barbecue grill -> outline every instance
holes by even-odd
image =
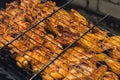
[[[4,65],[9,67],[10,68],[14,71],[13,75],[16,76],[20,76],[17,78],[22,78],[22,80],[37,80],[44,79],[44,77],[42,75],[43,72],[48,75],[54,79],[57,79],[49,73],[48,73],[44,71],[48,68],[52,69],[52,67],[49,67],[54,64],[55,66],[63,68],[59,65],[56,65],[55,61],[57,61],[57,60],[64,63],[64,64],[68,64],[64,62],[59,58],[64,58],[64,59],[66,58],[63,56],[67,51],[67,50],[76,45],[76,42],[77,44],[79,40],[84,39],[85,39],[84,36],[88,36],[91,37],[88,34],[98,26],[101,25],[102,22],[107,21],[109,21],[106,23],[110,23],[110,19],[112,19],[110,15],[109,14],[105,15],[106,16],[100,15],[103,16],[101,19],[97,20],[97,23],[92,26],[90,25],[85,25],[89,27],[90,28],[83,33],[83,34],[78,37],[74,39],[74,41],[69,44],[70,45],[64,46],[63,50],[59,53],[55,53],[55,56],[50,55],[53,57],[46,65],[44,62],[40,62],[40,61],[31,56],[26,54],[28,56],[32,58],[37,62],[42,65],[43,65],[40,69],[38,66],[39,70],[39,72],[38,70],[35,74],[31,68],[32,65],[27,66],[27,67],[22,63],[18,61],[13,57],[17,55],[16,54],[12,54],[11,56],[11,54],[9,46],[10,45],[18,51],[22,53],[24,53],[25,52],[20,49],[15,45],[13,43],[21,38],[25,36],[29,39],[32,40],[37,43],[40,44],[39,41],[32,39],[27,33],[31,32],[36,35],[39,36],[41,36],[33,31],[31,30],[36,29],[38,29],[38,31],[41,31],[37,28],[37,24],[38,25],[42,22],[43,22],[49,18],[54,15],[62,9],[65,8],[69,9],[68,8],[72,6],[68,5],[74,0],[70,0],[68,1],[63,2],[64,4],[61,3],[60,5],[63,5],[61,6],[56,10],[41,20],[36,22],[35,24],[30,25],[30,27],[16,36],[15,37],[13,40],[9,41],[5,39],[4,39],[7,43],[3,44],[5,43],[1,42],[4,46],[1,47],[0,51],[0,55],[1,61]],[[109,34],[106,35],[111,36],[116,36],[116,32],[117,34],[117,35],[120,33],[115,30],[113,30],[113,28],[104,27],[100,27],[99,26],[100,30],[105,31]],[[45,38],[45,39],[54,45],[60,48],[61,50],[61,47],[57,45],[53,42],[49,40],[46,39],[44,36],[43,39]],[[101,62],[97,62],[98,67],[99,66],[104,65],[107,63]],[[81,78],[76,75],[73,74],[69,72],[71,75],[77,78],[79,78],[79,80],[83,80]],[[108,55],[111,51],[109,50],[105,51],[102,54]],[[15,63],[20,63],[18,64],[26,67],[23,68],[19,68],[17,64]],[[32,49],[28,46],[24,45],[21,41],[22,46],[23,45],[30,49],[32,52]],[[49,29],[46,29],[47,32],[53,34]],[[83,68],[85,71],[89,73],[90,73],[90,71],[84,68]],[[93,73],[92,72],[92,76],[98,76],[97,74]],[[85,75],[87,75],[82,72],[78,70],[81,74]],[[94,80],[90,75],[89,78],[90,80]],[[80,54],[82,54],[82,53],[74,49],[74,50]],[[40,45],[43,47],[47,49],[48,49],[48,47]],[[108,68],[108,71],[112,71],[111,68]],[[63,76],[64,75],[58,72],[59,75]],[[31,45],[34,45],[34,43],[30,42]],[[90,57],[86,55],[85,55],[84,56],[88,58]],[[10,65],[8,64],[13,65],[12,67],[7,65]],[[97,51],[96,49],[95,51],[99,53],[98,49]],[[113,46],[116,46],[114,45],[116,44],[112,43]],[[80,66],[76,66],[81,68],[83,67]],[[43,52],[47,53],[47,52],[43,50]],[[76,58],[74,54],[73,56],[77,59],[77,56]],[[84,60],[80,59],[81,60],[84,62],[85,62]],[[80,23],[82,24],[80,25],[84,25],[85,24]],[[67,60],[69,61],[70,59],[65,59]],[[44,57],[43,55],[39,55],[39,56],[43,56]],[[119,74],[116,75],[119,77]],[[93,42],[91,41],[91,43],[95,43]],[[103,48],[100,49],[104,50]],[[90,42],[87,40],[86,40],[86,41]],[[117,41],[118,43],[120,42],[118,41]],[[26,60],[28,59],[26,58],[25,58]],[[113,59],[111,58],[110,58],[111,60]],[[31,62],[28,63],[31,64]],[[116,69],[118,66],[116,67],[115,65]],[[77,69],[75,68],[74,68],[75,70]],[[116,74],[115,71],[114,73]],[[50,35],[49,37],[51,37]],[[67,42],[69,42],[68,40]],[[37,54],[39,54],[38,52]],[[18,72],[19,70],[19,74]],[[48,80],[50,80],[49,78]],[[86,80],[88,80],[87,78]],[[119,37],[118,38],[119,40]]]

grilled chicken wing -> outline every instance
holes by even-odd
[[[111,55],[109,56],[118,61],[120,60],[120,41],[119,43],[120,39],[120,36],[113,36],[108,39],[108,44],[110,44],[112,45],[108,47],[112,49],[112,50],[109,55]]]
[[[66,53],[64,54],[69,54],[69,57],[67,57],[69,62],[68,64],[69,66],[69,71],[68,75],[62,80],[81,80],[79,79],[84,80],[86,79],[83,79],[87,76],[89,76],[94,70],[95,68],[96,70],[96,64],[94,64],[94,62],[89,59],[95,54],[95,53],[91,51],[83,51],[85,50],[81,47],[74,47],[69,49],[68,49]]]
[[[94,57],[96,61],[104,61],[111,69],[111,70],[117,74],[120,74],[120,63],[111,58],[105,54],[101,53],[96,55],[94,56],[96,57]]]
[[[98,43],[98,44],[101,48],[102,49],[107,51],[108,53],[109,51],[109,56],[115,60],[119,61],[120,59],[120,55],[119,57],[120,53],[119,55],[120,50],[119,46],[120,48],[120,41],[119,43],[120,37],[118,36],[111,36],[113,37],[109,37],[105,39]]]
[[[104,76],[107,71],[107,66],[105,65],[103,65],[98,68],[99,69],[94,70],[93,74],[89,75],[94,79],[92,80],[102,80],[102,76]]]
[[[101,66],[93,72],[94,73],[90,75],[93,79],[94,80],[119,80],[118,76],[114,73],[112,72],[107,71],[107,69],[106,65],[103,65]]]
[[[20,5],[22,8],[32,10],[33,7],[41,2],[41,0],[21,0],[21,4]]]

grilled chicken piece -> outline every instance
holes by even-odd
[[[105,65],[101,65],[98,69],[93,72],[94,73],[90,75],[93,79],[94,80],[119,80],[118,76],[114,73],[112,72],[108,72],[107,70],[107,66]],[[87,79],[86,78],[86,80],[87,80]]]
[[[120,53],[119,55],[120,50],[119,46],[120,48],[120,41],[119,43],[120,37],[118,36],[111,36],[113,37],[109,37],[103,40],[99,43],[98,44],[102,49],[107,51],[108,53],[109,51],[109,56],[113,58],[114,60],[119,61],[120,59],[120,55],[119,57]]]
[[[52,50],[48,49],[43,46],[38,46],[40,47],[37,47],[34,49],[30,51],[24,53],[26,54],[23,55],[23,59],[22,57],[20,58],[16,58],[18,62],[16,63],[20,66],[18,67],[22,67],[26,66],[27,68],[29,61],[31,64],[31,66],[34,73],[38,72],[41,68],[56,56],[57,56],[58,53],[56,53]],[[66,76],[66,75],[68,71],[67,61],[66,63],[64,60],[64,58],[59,58],[59,60],[56,60],[55,63],[54,63],[49,67],[45,70],[46,71],[40,74],[45,78],[48,79],[51,77],[46,74],[49,74],[56,79],[61,79]],[[22,65],[20,64],[21,62],[22,64]],[[57,49],[56,50],[57,52]]]
[[[79,14],[78,13],[78,12],[72,9],[71,12],[71,16],[69,13],[62,9],[63,10],[61,10],[54,15],[50,18],[47,20],[46,21],[48,24],[48,28],[52,31],[59,36],[63,35],[59,32],[59,30],[57,26],[61,26],[65,28],[65,27],[70,29],[71,32],[76,33],[80,33],[80,34],[85,31],[87,23],[86,19],[82,16]],[[73,19],[80,19],[76,21],[76,20]],[[82,23],[80,26],[80,21]],[[80,30],[82,31],[77,31]]]
[[[56,42],[57,41],[63,45],[68,45],[78,38],[79,36],[79,34],[77,33],[72,33],[69,28],[64,28],[61,26],[57,26],[58,30],[62,35],[61,36],[57,36],[56,38]]]
[[[118,76],[116,74],[112,72],[106,72],[102,78],[99,80],[119,80]]]
[[[36,5],[33,9],[33,11],[31,11],[32,17],[38,19],[37,22],[39,19],[39,21],[46,17],[48,17],[46,16],[50,14],[54,11],[54,7],[57,5],[55,3],[51,1],[49,1],[45,2],[46,3]]]
[[[46,73],[42,73],[44,78],[51,80],[58,79],[62,79],[67,76],[68,72],[68,64],[67,66],[68,63],[64,61],[64,58],[59,58],[59,59],[54,62],[54,63],[49,66],[49,68],[48,68],[43,72],[47,72]],[[53,77],[52,79],[48,79],[51,77],[44,74],[46,74],[47,73]]]
[[[8,16],[4,10],[0,10],[0,35],[6,34],[5,33],[6,29],[7,31],[9,21],[10,19],[9,18],[9,14]]]
[[[111,53],[109,54],[110,56],[111,57],[116,60],[119,61],[120,61],[120,41],[119,43],[120,39],[120,36],[114,36],[110,37],[110,39],[108,41],[109,44],[111,44],[110,48],[112,49]]]
[[[101,45],[105,45],[100,42],[109,37],[107,36],[107,33],[102,31],[102,30],[96,28],[93,30],[86,35],[82,38],[78,42],[80,45],[82,45],[83,47],[86,47],[86,48],[88,47],[98,52],[101,52],[105,50],[103,48],[101,48]],[[97,31],[96,33],[95,31]],[[94,42],[92,42],[93,40]],[[104,34],[104,35],[103,34]],[[103,35],[103,36],[102,35]],[[100,45],[99,45],[100,44]]]
[[[90,59],[95,53],[91,51],[84,51],[84,49],[80,47],[75,47],[68,49],[66,53],[64,54],[69,54],[69,56],[67,57],[69,61],[68,65],[69,63],[69,71],[68,75],[63,79],[65,80],[84,80],[85,77],[90,75],[94,70],[95,68],[96,70],[96,64],[91,60]]]
[[[120,43],[119,39],[120,41],[120,36],[114,36],[110,37],[110,40],[108,41],[112,42],[113,45],[119,47],[120,47]]]
[[[89,75],[94,79],[92,80],[103,80],[102,76],[104,76],[107,71],[107,66],[105,65],[101,65],[98,69],[94,70],[93,74]]]
[[[106,38],[108,38],[108,32],[107,32],[103,30],[98,27],[95,27],[94,29],[89,32],[93,34],[96,36],[98,36],[99,39],[102,40]],[[93,24],[89,24],[88,28],[89,27],[93,27],[94,25]]]
[[[101,53],[94,56],[94,57],[97,62],[97,60],[100,61],[104,61],[111,69],[111,70],[117,74],[120,74],[120,63],[111,58],[105,54]]]
[[[109,55],[110,55],[110,57],[119,62],[120,62],[120,48],[119,47],[115,47],[111,52]]]
[[[71,19],[72,21],[70,14],[69,14],[64,10],[63,9],[61,10],[54,15],[48,19],[46,21],[47,25],[48,23],[48,28],[56,34],[60,36],[62,34],[58,31],[57,26],[61,25],[59,26],[68,27],[66,26],[70,25]],[[56,9],[57,11],[57,6]],[[53,26],[53,27],[52,28],[52,26]]]
[[[69,71],[68,75],[63,79],[66,80],[85,80],[85,77],[90,75],[94,70],[96,68],[93,68],[93,64],[90,63],[92,62],[87,61],[86,63],[86,60],[84,64],[84,62],[79,64],[75,64],[71,65]],[[91,77],[86,77],[89,78],[91,79]],[[83,60],[84,60],[84,59],[83,58]]]
[[[76,63],[77,61],[82,61],[80,59],[88,59],[92,57],[96,54],[95,52],[89,49],[85,50],[85,48],[81,47],[80,46],[78,47],[76,46],[76,47],[73,47],[67,50],[67,52],[70,56],[67,58],[72,59],[69,61],[74,62],[74,59]],[[72,60],[72,61],[71,60]]]
[[[80,13],[73,9],[71,9],[70,15],[72,16],[73,22],[72,21],[71,26],[73,30],[77,30],[75,31],[81,35],[90,28],[87,26],[89,26],[87,20],[86,21],[85,17],[83,17]]]
[[[11,17],[15,16],[16,14],[20,12],[19,3],[16,1],[13,2],[6,5],[6,10],[5,10],[8,14],[6,15],[11,15]]]
[[[41,0],[21,0],[21,4],[20,5],[22,8],[32,10],[33,7],[41,2]]]
[[[28,59],[23,56],[16,56],[17,63],[16,64],[21,68],[26,68],[26,70],[30,70],[28,68],[30,67],[29,63],[30,59],[28,60],[26,60]],[[27,57],[29,57],[28,55]]]
[[[7,24],[5,24],[0,21],[1,22],[0,25],[0,35],[3,36],[1,35],[5,34],[7,28]]]

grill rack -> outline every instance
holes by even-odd
[[[93,29],[95,29],[93,28],[100,24],[100,22],[101,22],[109,16],[107,15],[101,19],[97,24],[88,30],[81,36],[71,44],[67,47],[59,54],[55,57],[54,58],[53,60],[52,60],[40,70],[40,71],[30,78],[30,80],[33,80],[37,75],[43,71],[45,70],[43,69],[47,69],[45,68],[49,67],[50,63],[51,64],[59,57],[69,48],[74,44],[80,39],[84,36],[88,34],[87,33],[91,31]],[[1,49],[2,50],[7,46],[11,44],[16,40],[22,36],[26,34],[24,33],[26,33],[31,30],[38,24],[41,22],[42,22],[51,16],[55,13],[57,12],[65,6],[67,5],[72,1],[74,0],[71,0],[69,1],[57,10],[45,18],[41,21],[40,21],[34,25],[32,26],[24,32],[16,37],[15,39],[11,41],[4,45]],[[15,46],[14,45],[14,47],[15,47]],[[19,50],[19,49],[18,48],[18,50]],[[74,76],[75,76],[75,75],[74,74]]]

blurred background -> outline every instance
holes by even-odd
[[[120,19],[120,0],[73,0],[73,2],[71,4],[74,6],[81,7],[85,9],[93,11],[100,14],[105,14],[110,13],[110,15],[118,19]],[[62,4],[67,1],[69,0],[53,0],[56,1],[60,4],[61,3]]]
[[[107,20],[100,24],[102,25],[98,26],[101,27],[101,26],[105,28],[105,29],[113,32],[117,34],[120,34],[120,0],[73,0],[73,2],[64,8],[69,11],[72,7],[73,8],[80,12],[89,22],[94,24],[105,15],[109,13],[110,15],[108,19],[107,17]],[[67,2],[68,1],[70,0],[54,0],[52,1],[56,1],[58,5],[59,6]]]

